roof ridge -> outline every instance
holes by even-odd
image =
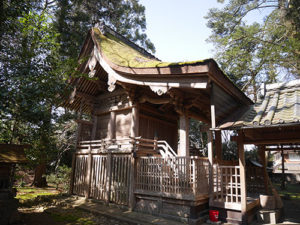
[[[287,82],[280,82],[271,84],[267,84],[266,86],[266,90],[268,91],[276,89],[281,89],[289,87],[298,86],[300,85],[300,79],[294,79],[296,80],[292,80]]]
[[[106,35],[107,33],[112,35],[124,42],[124,43],[128,45],[137,51],[146,56],[152,58],[150,59],[155,59],[159,61],[162,61],[156,57],[152,54],[150,53],[146,50],[135,43],[131,41],[116,31],[110,27],[104,24],[98,23],[94,26],[99,29],[103,35]]]

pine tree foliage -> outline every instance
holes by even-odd
[[[274,82],[297,78],[300,71],[300,55],[299,16],[300,14],[299,1],[295,0],[231,0],[225,2],[225,7],[221,9],[211,9],[206,17],[208,20],[208,27],[212,29],[212,34],[209,39],[216,47],[216,58],[222,68],[227,74],[242,90],[246,92],[256,101],[256,93],[260,83],[265,82],[269,83]],[[251,23],[246,23],[250,15],[256,12],[265,13],[266,15],[263,20]]]

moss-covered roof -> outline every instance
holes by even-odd
[[[22,145],[4,144],[0,144],[0,163],[26,163],[27,161],[24,151],[24,148],[27,147]]]
[[[144,68],[165,67],[174,66],[191,65],[204,62],[205,60],[192,61],[184,62],[163,62],[155,58],[142,53],[134,48],[130,46],[123,41],[117,37],[109,33],[102,34],[98,28],[93,28],[94,33],[100,47],[100,50],[109,61],[119,66],[125,67],[138,68]]]

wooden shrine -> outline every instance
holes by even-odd
[[[221,129],[231,129],[229,118],[241,116],[253,106],[253,102],[227,78],[213,59],[199,61],[175,63],[163,62],[106,26],[91,28],[86,38],[79,57],[80,61],[78,71],[86,75],[69,79],[74,89],[64,106],[78,112],[77,150],[73,157],[73,166],[70,193],[126,206],[133,210],[171,218],[193,224],[200,223],[211,207],[223,210],[221,219],[236,223],[246,223],[251,221],[259,207],[258,197],[247,194],[247,185],[258,193],[266,193],[268,189],[265,174],[260,171],[266,169],[253,167],[251,175],[246,169],[243,144],[246,140],[243,131],[239,131],[238,142],[238,161],[227,161],[222,159],[222,150]],[[208,158],[192,155],[189,143],[189,118],[201,121],[206,125],[198,132],[206,132],[208,137]],[[255,187],[256,177],[265,183],[260,187]],[[90,119],[82,119],[81,114],[89,115]]]

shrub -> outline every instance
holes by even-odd
[[[47,176],[47,182],[51,183],[56,185],[56,189],[62,188],[60,189],[64,192],[66,192],[69,190],[70,176],[71,172],[71,168],[68,167],[64,165],[65,166],[59,166],[56,172],[51,174]]]

